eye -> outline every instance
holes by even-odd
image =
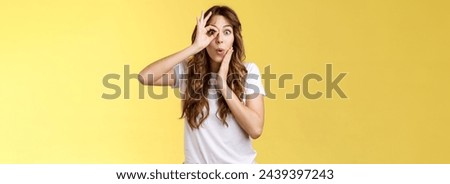
[[[212,29],[208,31],[207,34],[209,35],[213,35],[216,31]]]
[[[231,34],[231,31],[229,30],[225,30],[225,35],[227,35]]]

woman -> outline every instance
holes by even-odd
[[[241,24],[235,12],[227,6],[213,6],[197,19],[197,24],[192,35],[192,44],[185,49],[152,63],[143,69],[139,75],[140,82],[145,85],[170,86],[174,88],[179,88],[182,99],[182,116],[185,120],[185,159],[184,163],[255,163],[256,153],[253,148],[250,137],[254,139],[258,138],[263,131],[264,117],[264,107],[263,96],[265,92],[261,84],[260,72],[254,63],[243,63],[245,55],[241,31]]]

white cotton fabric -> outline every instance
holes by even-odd
[[[216,97],[216,92],[214,89],[210,89],[208,100],[210,111],[209,115],[199,129],[191,129],[186,119],[184,121],[184,142],[185,164],[225,164],[229,163],[236,164],[250,164],[255,163],[256,152],[253,148],[251,139],[238,124],[232,114],[228,114],[227,119],[228,127],[221,122],[217,113],[218,107],[218,101]],[[258,67],[253,63],[244,63],[248,73],[246,80],[246,85],[245,94],[249,94],[258,93],[264,95],[266,94],[261,82],[261,76]],[[179,89],[180,94],[185,94],[187,80],[185,74],[182,78],[182,75],[187,73],[186,62],[184,61],[174,66],[175,80],[174,85],[171,87]]]

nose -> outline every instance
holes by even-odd
[[[223,35],[222,37],[221,33],[219,33],[216,38],[216,43],[218,44],[223,43]]]

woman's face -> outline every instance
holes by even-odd
[[[224,17],[220,15],[215,15],[211,17],[211,18],[208,25],[214,26],[219,32],[215,39],[211,41],[211,42],[206,48],[207,52],[209,56],[213,62],[222,62],[223,59],[228,49],[232,47],[233,46],[234,38],[233,30],[232,26],[228,20]],[[209,34],[214,33],[214,30],[210,30]]]

